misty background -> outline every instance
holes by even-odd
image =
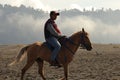
[[[120,43],[120,10],[113,10],[110,8],[105,10],[104,8],[98,9],[96,10],[95,11],[93,7],[92,9],[88,11],[89,10],[84,9],[81,11],[77,9],[73,9],[65,10],[67,9],[61,10],[59,10],[60,14],[61,15],[57,18],[56,22],[58,25],[63,34],[67,35],[68,37],[72,35],[74,33],[81,30],[83,27],[89,34],[89,36],[92,43],[107,43],[105,44],[114,43]],[[0,44],[26,44],[33,43],[37,41],[45,41],[44,38],[44,25],[46,21],[49,17],[49,13],[45,11],[38,9],[35,10],[35,9],[28,7],[24,7],[26,6],[22,5],[19,7],[15,7],[8,5],[0,5]]]

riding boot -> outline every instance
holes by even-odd
[[[56,59],[54,60],[56,61],[51,61],[50,64],[50,66],[53,66],[62,67]]]

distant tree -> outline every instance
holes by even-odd
[[[83,12],[86,12],[86,9],[84,7]]]
[[[92,12],[94,12],[94,6],[92,9]]]

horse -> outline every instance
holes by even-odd
[[[38,73],[41,75],[42,79],[42,80],[46,80],[45,76],[44,78],[43,65],[44,61],[47,61],[49,64],[51,61],[51,51],[46,45],[45,46],[43,42],[35,42],[35,43],[27,45],[21,49],[19,53],[16,57],[15,60],[9,65],[12,65],[21,61],[21,59],[24,53],[27,52],[27,62],[23,69],[21,71],[21,80],[23,80],[25,72],[32,66],[34,62],[37,62],[38,64]],[[73,59],[73,55],[74,57],[75,53],[81,44],[86,50],[90,51],[91,49],[92,51],[92,47],[87,31],[86,33],[83,27],[82,30],[83,31],[79,31],[73,34],[69,37],[69,40],[65,41],[64,45],[62,45],[61,49],[58,54],[57,56],[57,60],[62,66],[64,70],[64,77],[61,79],[59,80],[68,80],[68,65]]]

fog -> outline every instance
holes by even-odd
[[[63,21],[65,22],[60,23],[61,28],[64,33],[68,35],[70,35],[70,34],[82,29],[83,27],[89,34],[89,36],[92,42],[95,43],[120,43],[120,35],[119,37],[120,31],[120,24],[115,24],[109,25],[111,24],[105,24],[107,23],[100,21],[102,20],[96,19],[92,19],[88,17],[84,16],[76,16],[78,17],[68,18]]]
[[[81,30],[82,28],[86,29],[84,30],[89,33],[89,36],[92,43],[108,43],[106,44],[113,43],[120,43],[120,35],[119,37],[120,31],[120,17],[118,16],[116,16],[120,13],[119,9],[116,13],[116,11],[106,11],[108,12],[102,11],[90,11],[82,12],[75,9],[71,10],[63,11],[59,11],[61,15],[57,18],[56,22],[58,25],[58,26],[64,35],[70,36],[74,33]],[[23,6],[19,8],[9,6],[9,8],[7,7],[1,7],[0,10],[0,44],[21,44],[25,43],[28,44],[33,43],[37,41],[41,41],[44,42],[44,25],[46,21],[49,17],[49,15],[48,13],[41,10],[42,11],[37,11],[30,8],[26,8]],[[110,12],[110,16],[109,14]]]

